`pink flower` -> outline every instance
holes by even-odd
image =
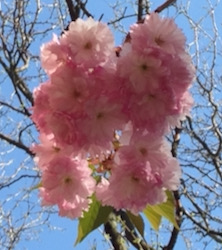
[[[167,121],[170,127],[171,128],[176,126],[179,127],[181,126],[181,121],[184,121],[188,115],[189,116],[190,116],[190,112],[192,107],[194,103],[194,101],[191,95],[187,90],[179,100],[180,111],[178,115],[173,115],[168,117],[168,121]]]
[[[93,156],[100,155],[107,152],[112,150],[112,142],[115,130],[121,130],[125,122],[125,117],[121,110],[121,105],[117,102],[115,102],[110,99],[101,96],[100,99],[95,99],[89,100],[86,104],[85,108],[87,116],[86,118],[79,121],[79,130],[83,132],[87,138],[88,142],[85,146],[86,151],[88,150]]]
[[[53,134],[46,135],[46,134],[41,133],[39,137],[40,143],[38,144],[34,144],[31,148],[31,150],[35,153],[35,157],[34,159],[40,169],[43,170],[47,165],[47,164],[55,158],[59,156],[70,156],[72,153],[72,148],[69,146],[66,147],[62,146],[55,142],[55,139]]]
[[[165,160],[165,168],[162,169],[161,172],[162,181],[165,189],[174,191],[178,189],[180,184],[181,173],[181,169],[179,163],[177,159],[172,157],[166,157]]]
[[[122,145],[116,154],[114,160],[117,165],[122,164],[127,164],[127,162],[149,162],[153,173],[158,173],[159,177],[164,177],[166,172],[171,173],[176,172],[177,187],[180,182],[180,168],[177,160],[172,157],[170,145],[167,142],[164,137],[149,133],[146,131],[142,131],[136,130],[132,135],[127,145]],[[168,187],[169,189],[174,190],[176,186]],[[165,182],[161,181],[162,185],[165,186]],[[172,164],[168,164],[169,161]],[[170,173],[168,176],[169,177]]]
[[[164,138],[164,137],[160,136],[156,136],[155,134],[150,133],[146,130],[135,130],[137,131],[132,131],[130,137],[126,142],[127,143],[122,143],[121,146],[116,155],[115,162],[120,162],[127,161],[132,158],[135,160],[140,162],[149,160],[150,162],[153,159],[161,160],[164,155],[166,155],[166,157],[171,157],[171,150],[170,146]],[[163,166],[164,164],[164,160],[162,164]]]
[[[181,113],[180,111],[182,118],[181,116],[181,120],[183,120],[187,117],[185,116],[190,116],[190,111],[194,103],[194,101],[192,97],[190,92],[188,91],[186,91],[183,95],[180,100],[181,109]]]
[[[122,209],[126,209],[136,214],[140,212],[145,208],[147,204],[154,204],[163,202],[166,198],[163,189],[158,187],[158,177],[151,173],[151,169],[149,163],[129,162],[126,164],[117,165],[113,170],[108,182],[108,180],[102,179],[102,182],[98,184],[96,190],[96,194],[97,198],[101,201],[103,205],[108,205],[113,206],[116,210]]]
[[[172,89],[175,93],[176,98],[180,98],[184,93],[191,85],[194,79],[195,75],[195,70],[190,57],[185,53],[182,53],[177,56],[167,56],[163,59],[163,63],[169,70],[169,74],[167,75],[166,82],[167,86],[171,87]]]
[[[37,127],[40,131],[44,130],[46,134],[47,133],[51,133],[51,132],[47,127],[46,119],[47,115],[51,112],[51,109],[49,103],[50,83],[49,81],[46,82],[41,84],[39,87],[35,88],[33,93],[34,99],[34,105],[32,108],[33,113],[32,115],[32,119],[35,123]]]
[[[69,30],[65,32],[61,39],[61,43],[67,45],[71,49],[72,55],[73,60],[79,64],[83,64],[87,67],[94,67],[99,64],[106,61],[114,49],[114,40],[112,34],[107,25],[100,22],[93,20],[91,17],[86,20],[78,19],[74,22],[71,22],[69,26]]]
[[[63,45],[60,44],[58,37],[54,34],[53,37],[52,41],[48,43],[42,45],[41,50],[41,56],[40,54],[42,66],[48,74],[52,74],[53,73],[61,66],[65,64],[68,60],[68,53],[67,48]]]
[[[56,158],[49,162],[47,166],[44,170],[42,174],[42,189],[40,194],[42,198],[42,205],[58,205],[60,212],[62,216],[67,216],[71,218],[76,218],[81,216],[83,211],[88,209],[89,200],[88,197],[90,197],[94,191],[95,187],[95,180],[91,176],[91,170],[88,168],[88,164],[86,160],[82,160],[78,158],[72,159],[68,157],[62,156]]]
[[[164,51],[171,54],[177,54],[185,51],[185,37],[181,30],[178,28],[173,19],[166,18],[162,18],[156,13],[152,13],[146,16],[144,23],[140,24],[134,24],[130,29],[131,42],[133,47],[137,50],[142,52],[145,49],[151,47],[155,47]]]
[[[55,138],[55,141],[61,145],[70,145],[70,146],[75,143],[76,145],[79,132],[77,131],[76,124],[76,119],[75,121],[76,116],[73,116],[73,114],[68,112],[54,111],[56,112],[51,112],[46,118],[47,126],[53,134]]]
[[[62,67],[59,72],[51,75],[51,86],[52,84],[51,91],[49,101],[52,108],[57,111],[76,112],[82,112],[82,106],[89,97],[89,90],[90,80],[85,72],[84,72],[79,68],[72,68],[66,65],[67,66]]]
[[[70,218],[78,218],[87,210],[90,202],[90,197],[96,189],[96,195],[103,205],[108,205],[117,209],[126,209],[136,214],[143,210],[147,204],[157,204],[166,200],[165,190],[177,190],[180,181],[181,171],[177,160],[172,157],[170,148],[164,137],[171,127],[180,125],[180,121],[188,115],[192,104],[192,99],[188,91],[194,76],[194,69],[190,58],[185,51],[185,38],[172,19],[162,18],[155,12],[145,18],[144,23],[133,25],[130,29],[130,39],[122,46],[117,58],[115,54],[113,37],[107,25],[101,23],[90,18],[85,20],[78,19],[70,24],[68,29],[59,39],[54,35],[53,40],[41,47],[41,59],[43,67],[49,76],[49,80],[34,90],[34,104],[32,118],[40,132],[40,143],[31,148],[36,155],[35,159],[42,173],[42,186],[39,193],[42,198],[42,205],[57,205],[61,216],[66,216]],[[88,166],[87,157],[97,164],[103,164],[103,160],[109,159],[109,169],[104,163],[104,175],[96,188],[96,183]]]
[[[124,45],[119,59],[117,67],[119,71],[120,76],[126,78],[124,79],[129,79],[129,82],[126,82],[126,84],[131,84],[131,88],[137,93],[141,93],[146,89],[155,89],[159,87],[160,83],[160,79],[164,76],[168,75],[167,67],[163,66],[161,59],[151,53],[138,53],[134,50],[131,50],[128,44],[125,47]],[[127,52],[124,52],[126,48]]]
[[[178,107],[178,101],[176,100],[172,90],[168,88],[160,88],[151,91],[147,90],[140,94],[136,94],[131,92],[128,96],[129,97],[128,104],[128,111],[125,111],[132,123],[135,128],[146,129],[150,132],[155,133],[161,135],[166,132],[166,120],[169,115],[179,114]]]
[[[83,209],[84,211],[88,211],[89,203],[90,205],[90,200],[81,199],[77,199],[76,202],[78,205],[72,202],[69,202],[65,200],[60,204],[58,204],[59,210],[59,215],[63,217],[67,217],[71,219],[76,219],[74,218],[82,217],[83,213]]]
[[[164,202],[166,197],[164,189],[175,190],[179,187],[181,173],[178,161],[171,156],[170,150],[169,146],[163,138],[137,131],[132,137],[128,145],[120,147],[114,159],[113,166],[111,170],[111,175],[109,180],[104,179],[97,185],[96,192],[97,198],[101,201],[103,205],[110,205],[117,209],[126,209],[136,214],[143,210],[147,204],[151,204],[151,205]]]

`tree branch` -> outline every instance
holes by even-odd
[[[176,211],[175,213],[176,215],[176,220],[179,227],[181,226],[182,221],[183,209],[180,200],[180,196],[178,191],[174,191],[173,193],[174,195]],[[176,158],[177,157],[177,153],[180,140],[180,135],[182,131],[182,128],[175,127],[175,133],[173,137],[172,148],[171,150],[172,156]],[[172,250],[174,247],[176,243],[178,237],[179,231],[178,229],[174,227],[172,232],[171,235],[171,236],[167,245],[163,247],[163,250]]]
[[[1,101],[0,100],[0,105],[4,106],[11,109],[12,110],[23,115],[27,116],[27,113],[20,109],[16,108],[8,103]],[[29,115],[28,116],[29,118]]]
[[[165,2],[156,9],[155,10],[154,12],[159,13],[163,11],[163,10],[167,8],[171,5],[177,1],[175,0],[168,0]]]
[[[66,4],[67,4],[71,20],[74,21],[75,21],[79,18],[79,14],[80,10],[78,6],[79,5],[75,6],[74,5],[72,0],[66,0]]]
[[[143,16],[143,0],[138,0],[138,11],[137,20],[138,22],[142,20]]]
[[[148,245],[145,240],[140,238],[136,231],[134,226],[130,220],[128,216],[124,211],[121,210],[117,212],[117,216],[119,214],[121,218],[124,223],[125,235],[128,241],[136,248],[140,250],[153,250],[153,248]]]
[[[23,144],[20,142],[14,140],[0,133],[0,139],[1,139],[7,142],[12,145],[17,147],[18,148],[22,149],[23,150],[32,157],[34,156],[33,152],[27,147]]]
[[[23,174],[25,175],[21,175],[21,176],[6,184],[2,183],[4,184],[0,184],[0,190],[11,186],[13,184],[24,178],[37,178],[41,177],[37,174],[38,175],[33,175]]]
[[[173,193],[174,195],[176,210],[176,220],[179,227],[179,229],[182,223],[182,221],[183,209],[180,200],[180,196],[178,191],[174,191]],[[168,244],[161,249],[166,250],[172,250],[174,247],[178,238],[179,231],[178,229],[174,227],[169,240]]]
[[[108,234],[110,238],[110,240],[115,250],[126,250],[126,248],[124,240],[122,236],[116,229],[117,222],[116,221],[116,216],[114,212],[110,213],[108,220],[105,224],[104,226],[106,234]]]

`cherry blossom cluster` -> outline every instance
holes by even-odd
[[[113,36],[107,25],[89,18],[85,20],[78,19],[70,24],[68,30],[60,37],[54,35],[52,40],[41,47],[41,63],[48,76],[48,80],[34,90],[34,102],[32,118],[40,133],[40,142],[31,148],[36,155],[35,159],[42,175],[40,194],[43,205],[57,205],[61,216],[76,218],[83,215],[83,211],[87,211],[93,193],[103,205],[109,205],[117,209],[126,209],[136,214],[143,210],[147,204],[155,204],[164,202],[166,198],[165,191],[178,189],[181,172],[178,161],[172,157],[165,135],[175,126],[180,126],[180,121],[188,115],[192,104],[192,99],[188,91],[194,77],[194,70],[190,58],[185,50],[185,38],[182,32],[171,19],[161,18],[156,12],[146,17],[143,23],[133,24],[125,41],[121,47],[115,48]]]

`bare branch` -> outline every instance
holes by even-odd
[[[34,155],[30,149],[26,146],[20,142],[14,140],[1,133],[0,134],[0,139],[5,141],[12,145],[17,147],[18,148],[23,150],[28,154],[33,157]]]
[[[156,8],[154,12],[159,13],[163,11],[164,9],[168,8],[168,7],[176,2],[176,0],[168,0],[165,2],[157,8]]]

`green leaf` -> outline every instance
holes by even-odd
[[[75,242],[75,246],[80,242],[91,232],[102,224],[106,222],[108,216],[112,210],[112,208],[107,206],[102,206],[99,201],[98,202],[93,194],[92,198],[92,202],[91,204],[88,212],[84,212],[84,216],[83,217],[79,219],[78,230],[78,234],[77,238]]]
[[[147,205],[147,206],[143,212],[144,212],[144,214],[149,221],[151,225],[154,230],[158,231],[161,221],[162,216],[155,212],[155,211],[152,207],[154,206]]]
[[[161,218],[162,217],[163,217],[170,221],[174,226],[176,228],[179,230],[179,227],[176,221],[175,216],[175,209],[174,198],[172,192],[168,191],[166,191],[167,199],[167,201],[158,205],[150,206],[149,204],[144,211],[144,213],[150,222],[152,226],[155,230],[158,230],[160,224]],[[158,223],[159,220],[159,225]]]
[[[127,214],[131,221],[134,225],[140,234],[144,237],[144,222],[141,215],[135,215],[130,212],[131,211],[127,211]]]

